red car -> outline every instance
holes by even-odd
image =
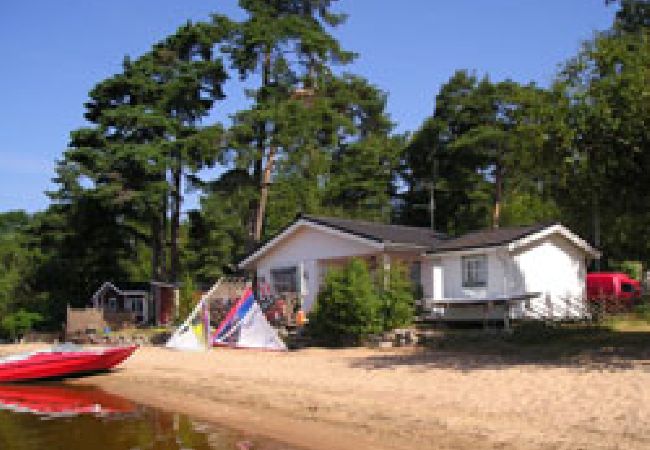
[[[631,278],[627,275],[623,273],[593,272],[587,274],[586,282],[587,288],[587,295],[589,299],[594,302],[604,302],[609,305],[617,304],[630,308],[641,299],[641,287],[639,281]]]

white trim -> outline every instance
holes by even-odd
[[[508,248],[502,245],[497,246],[487,246],[467,248],[465,249],[451,250],[440,252],[436,252],[435,251],[425,254],[431,259],[436,259],[434,258],[444,257],[452,255],[457,256],[468,256],[480,254],[484,254],[496,252],[499,250],[505,250]]]
[[[95,305],[95,302],[100,293],[104,291],[104,289],[108,287],[112,287],[119,295],[123,295],[123,294],[122,290],[121,290],[112,283],[107,281],[102,284],[99,289],[95,292],[91,298],[91,300]]]
[[[535,241],[542,239],[552,234],[559,234],[581,249],[591,257],[595,259],[600,258],[601,253],[567,228],[560,224],[555,224],[530,235],[524,237],[508,244],[508,250],[512,252]]]
[[[342,231],[325,225],[320,224],[301,218],[295,222],[283,231],[254,252],[238,264],[238,268],[243,269],[250,265],[254,260],[258,259],[266,253],[278,243],[296,231],[300,226],[305,226],[342,238],[353,240],[378,250],[384,250],[385,244],[368,238],[364,238],[349,232]]]

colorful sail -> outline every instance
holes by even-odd
[[[181,350],[198,351],[208,349],[209,323],[209,311],[207,297],[203,297],[195,307],[192,312],[185,321],[174,333],[166,344],[166,347]]]
[[[229,312],[213,334],[211,340],[213,346],[231,346],[237,348],[250,348],[272,350],[286,350],[286,346],[278,335],[276,330],[269,324],[254,296],[252,289],[247,289],[239,300]]]

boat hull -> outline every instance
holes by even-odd
[[[21,359],[0,362],[0,382],[14,382],[56,378],[60,378],[76,376],[108,370],[114,367],[126,359],[136,350],[137,346],[132,346],[91,350],[38,352]]]

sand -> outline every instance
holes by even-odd
[[[437,351],[348,349],[344,350],[311,349],[285,353],[216,349],[206,353],[184,353],[158,348],[142,348],[114,373],[73,381],[98,385],[109,391],[149,405],[176,411],[255,434],[272,437],[291,445],[315,450],[338,449],[650,449],[650,362],[642,360],[599,364],[521,363],[496,360],[491,356],[449,354]],[[0,349],[1,353],[19,351],[16,347]]]

